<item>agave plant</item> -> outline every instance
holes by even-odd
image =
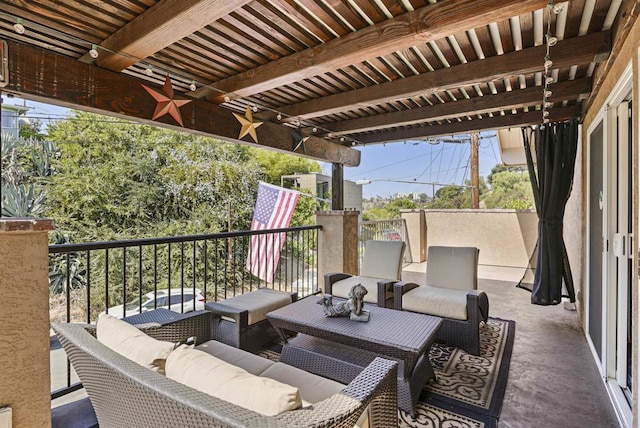
[[[34,184],[26,185],[22,184],[17,186],[2,186],[2,216],[9,217],[38,217],[44,212],[44,200],[45,196],[44,192],[36,190]]]
[[[57,294],[65,292],[68,284],[70,289],[82,289],[87,283],[86,279],[87,271],[77,253],[71,253],[65,254],[59,253],[49,258],[49,289],[51,294]],[[68,237],[56,230],[52,235],[54,244],[62,244],[69,243]]]

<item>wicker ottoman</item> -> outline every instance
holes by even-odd
[[[283,307],[297,300],[297,292],[286,292],[264,288],[260,288],[252,292],[237,296],[218,302],[210,302],[205,305],[205,309],[213,313],[212,320],[211,333],[213,339],[244,350],[255,352],[279,336],[266,318],[266,313]]]

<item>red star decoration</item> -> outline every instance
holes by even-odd
[[[169,75],[167,75],[163,86],[162,93],[143,85],[141,86],[158,102],[152,117],[153,120],[165,115],[169,114],[180,126],[184,126],[179,109],[182,106],[191,102],[191,100],[183,99],[174,99],[175,95],[172,86]]]

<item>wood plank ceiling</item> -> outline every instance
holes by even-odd
[[[254,118],[278,125],[258,128],[261,140],[269,130],[300,128],[319,149],[306,155],[344,164],[356,164],[356,158],[326,147],[348,147],[469,132],[475,130],[542,123],[543,117],[544,60],[548,49],[551,65],[548,104],[551,122],[579,117],[598,80],[596,74],[611,52],[627,6],[620,0],[573,0],[555,5],[544,0],[106,0],[29,0],[1,0],[0,5],[0,39],[43,49],[85,67],[95,67],[161,86],[168,73],[176,93],[219,107],[206,110],[213,116],[223,111],[243,113],[248,105],[255,109]],[[74,105],[72,100],[48,90],[37,91],[10,79],[5,90]],[[198,132],[234,139],[235,130],[211,130],[192,121],[190,127]],[[13,27],[20,20],[26,31],[19,35]],[[547,48],[548,34],[559,41]],[[88,52],[94,45],[99,55],[94,59]],[[13,68],[13,73],[21,73],[28,81],[27,71]],[[288,143],[275,148],[288,151]],[[223,121],[232,116],[220,113]]]

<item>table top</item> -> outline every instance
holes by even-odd
[[[404,358],[408,353],[420,355],[426,352],[431,345],[442,322],[441,318],[427,315],[384,308],[371,305],[365,305],[364,309],[370,311],[370,318],[368,322],[360,322],[352,320],[348,317],[341,317],[333,318],[325,316],[322,308],[317,302],[321,299],[316,296],[311,296],[298,301],[267,314],[267,319],[277,328],[290,330],[309,335],[368,350],[395,357]]]

